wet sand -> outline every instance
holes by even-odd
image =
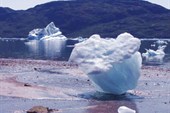
[[[133,90],[129,91],[125,94],[120,96],[105,94],[96,92],[93,86],[87,76],[83,72],[78,69],[77,65],[73,64],[68,64],[67,62],[57,61],[30,60],[14,59],[0,59],[0,113],[24,113],[31,108],[35,106],[42,106],[54,109],[53,113],[117,113],[118,107],[122,106],[126,106],[137,111],[137,113],[170,113],[170,68],[161,68],[154,66],[142,66],[141,76],[137,88]]]

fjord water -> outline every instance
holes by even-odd
[[[69,57],[74,46],[74,44],[79,42],[78,39],[69,39],[64,41],[59,39],[60,40],[56,41],[50,45],[50,44],[43,43],[36,40],[29,41],[25,39],[18,39],[14,38],[10,39],[3,38],[1,39],[0,40],[0,58],[9,58],[34,59],[40,59],[59,60],[68,60]],[[151,49],[155,50],[158,48],[154,46],[151,45],[159,39],[142,39],[141,42],[141,46],[139,51],[142,53],[146,52],[145,48],[146,49]],[[160,66],[170,66],[170,40],[168,39],[162,39],[162,40],[167,42],[168,43],[167,46],[164,51],[166,55],[165,56],[163,65]],[[160,38],[159,40],[161,40]]]
[[[59,60],[67,60],[69,56],[70,52],[71,54],[72,47],[67,47],[67,45],[66,41],[59,40],[57,41],[53,41],[53,43],[49,44],[46,42],[41,42],[37,40],[33,40],[29,41],[24,39],[14,39],[16,38],[11,39],[7,39],[3,38],[5,39],[0,39],[0,58],[14,58],[21,59],[19,58],[26,59],[42,59]]]

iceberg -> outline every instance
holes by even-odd
[[[62,52],[64,51],[67,39],[63,34],[62,36],[62,33],[59,28],[56,27],[52,21],[50,24],[49,24],[44,28],[39,29],[35,29],[29,32],[28,38],[29,40],[30,41],[26,42],[26,46],[27,44],[31,52],[38,54],[38,53],[45,56],[45,57],[52,58],[56,58],[61,57]]]
[[[29,40],[33,40],[36,39],[37,40],[43,37],[44,36],[43,31],[43,29],[37,29],[39,28],[35,29],[29,32],[28,37]]]
[[[146,52],[144,53],[142,53],[142,57],[143,57],[145,63],[148,64],[162,64],[163,63],[163,59],[165,55],[164,48],[165,50],[166,46],[168,43],[165,41],[157,40],[159,41],[157,41],[151,46],[156,47],[157,44],[158,48],[157,50],[150,49],[146,49]]]
[[[106,39],[102,38],[98,35],[97,34],[93,35],[88,39],[75,45],[75,47],[72,52],[69,59],[69,62],[73,62],[78,64],[80,69],[87,74],[98,91],[101,92],[115,94],[122,94],[126,92],[128,90],[133,89],[136,87],[140,74],[140,69],[142,65],[142,60],[141,55],[138,51],[141,43],[139,39],[132,36],[131,34],[127,33],[122,33],[115,39]]]
[[[158,40],[154,43],[157,44],[159,46],[163,45],[167,45],[169,43],[166,41],[162,40]]]
[[[28,37],[28,39],[36,39],[37,40],[51,38],[56,38],[65,39],[67,38],[63,35],[62,34],[62,33],[59,28],[58,29],[52,21],[51,23],[50,23],[44,28],[42,28],[38,29],[38,28],[33,30],[29,32]]]
[[[165,55],[164,51],[160,50],[159,49],[155,51],[156,50],[149,49],[147,50],[146,48],[146,53],[143,53],[142,56],[144,59],[145,63],[150,64],[162,64],[163,63],[163,59]]]
[[[125,106],[120,106],[118,109],[118,113],[136,113],[136,111]]]

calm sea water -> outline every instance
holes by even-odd
[[[78,40],[74,39],[65,40],[47,41],[38,41],[34,40],[30,41],[23,39],[0,39],[0,58],[13,58],[32,59],[41,59],[60,60],[68,60],[75,43],[78,43]],[[150,45],[153,45],[157,40],[158,39],[144,40],[143,38],[140,49],[139,51],[142,53],[146,52],[145,49],[149,49],[150,48],[154,50],[155,50],[158,48]],[[163,66],[170,66],[170,40],[163,39],[167,42],[167,46],[165,49],[166,57],[165,55],[164,62]]]

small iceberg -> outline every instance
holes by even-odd
[[[136,113],[136,111],[125,106],[120,106],[118,109],[118,113]]]
[[[29,48],[32,53],[40,54],[44,56],[44,57],[51,58],[57,58],[61,57],[61,55],[65,48],[67,39],[63,34],[62,36],[62,33],[59,28],[57,28],[53,22],[52,22],[48,24],[45,28],[35,29],[29,32],[28,38],[28,42],[26,42],[26,46],[27,44]]]
[[[69,62],[73,62],[78,64],[80,69],[86,73],[89,77],[96,88],[99,92],[109,93],[114,94],[122,94],[126,92],[127,90],[134,89],[136,86],[140,75],[140,71],[142,64],[142,60],[141,55],[138,51],[140,47],[141,41],[137,38],[133,37],[130,33],[124,33],[119,35],[116,39],[106,39],[102,38],[98,35],[93,35],[88,39],[75,45],[75,47],[73,50],[69,59]]]
[[[157,41],[153,44],[150,46],[155,47],[157,46],[159,48],[156,50],[150,49],[146,49],[146,53],[143,53],[142,56],[144,60],[144,63],[147,64],[162,64],[163,62],[163,61],[165,54],[164,50],[166,47],[167,44],[169,44],[165,41],[157,40],[159,41]]]

